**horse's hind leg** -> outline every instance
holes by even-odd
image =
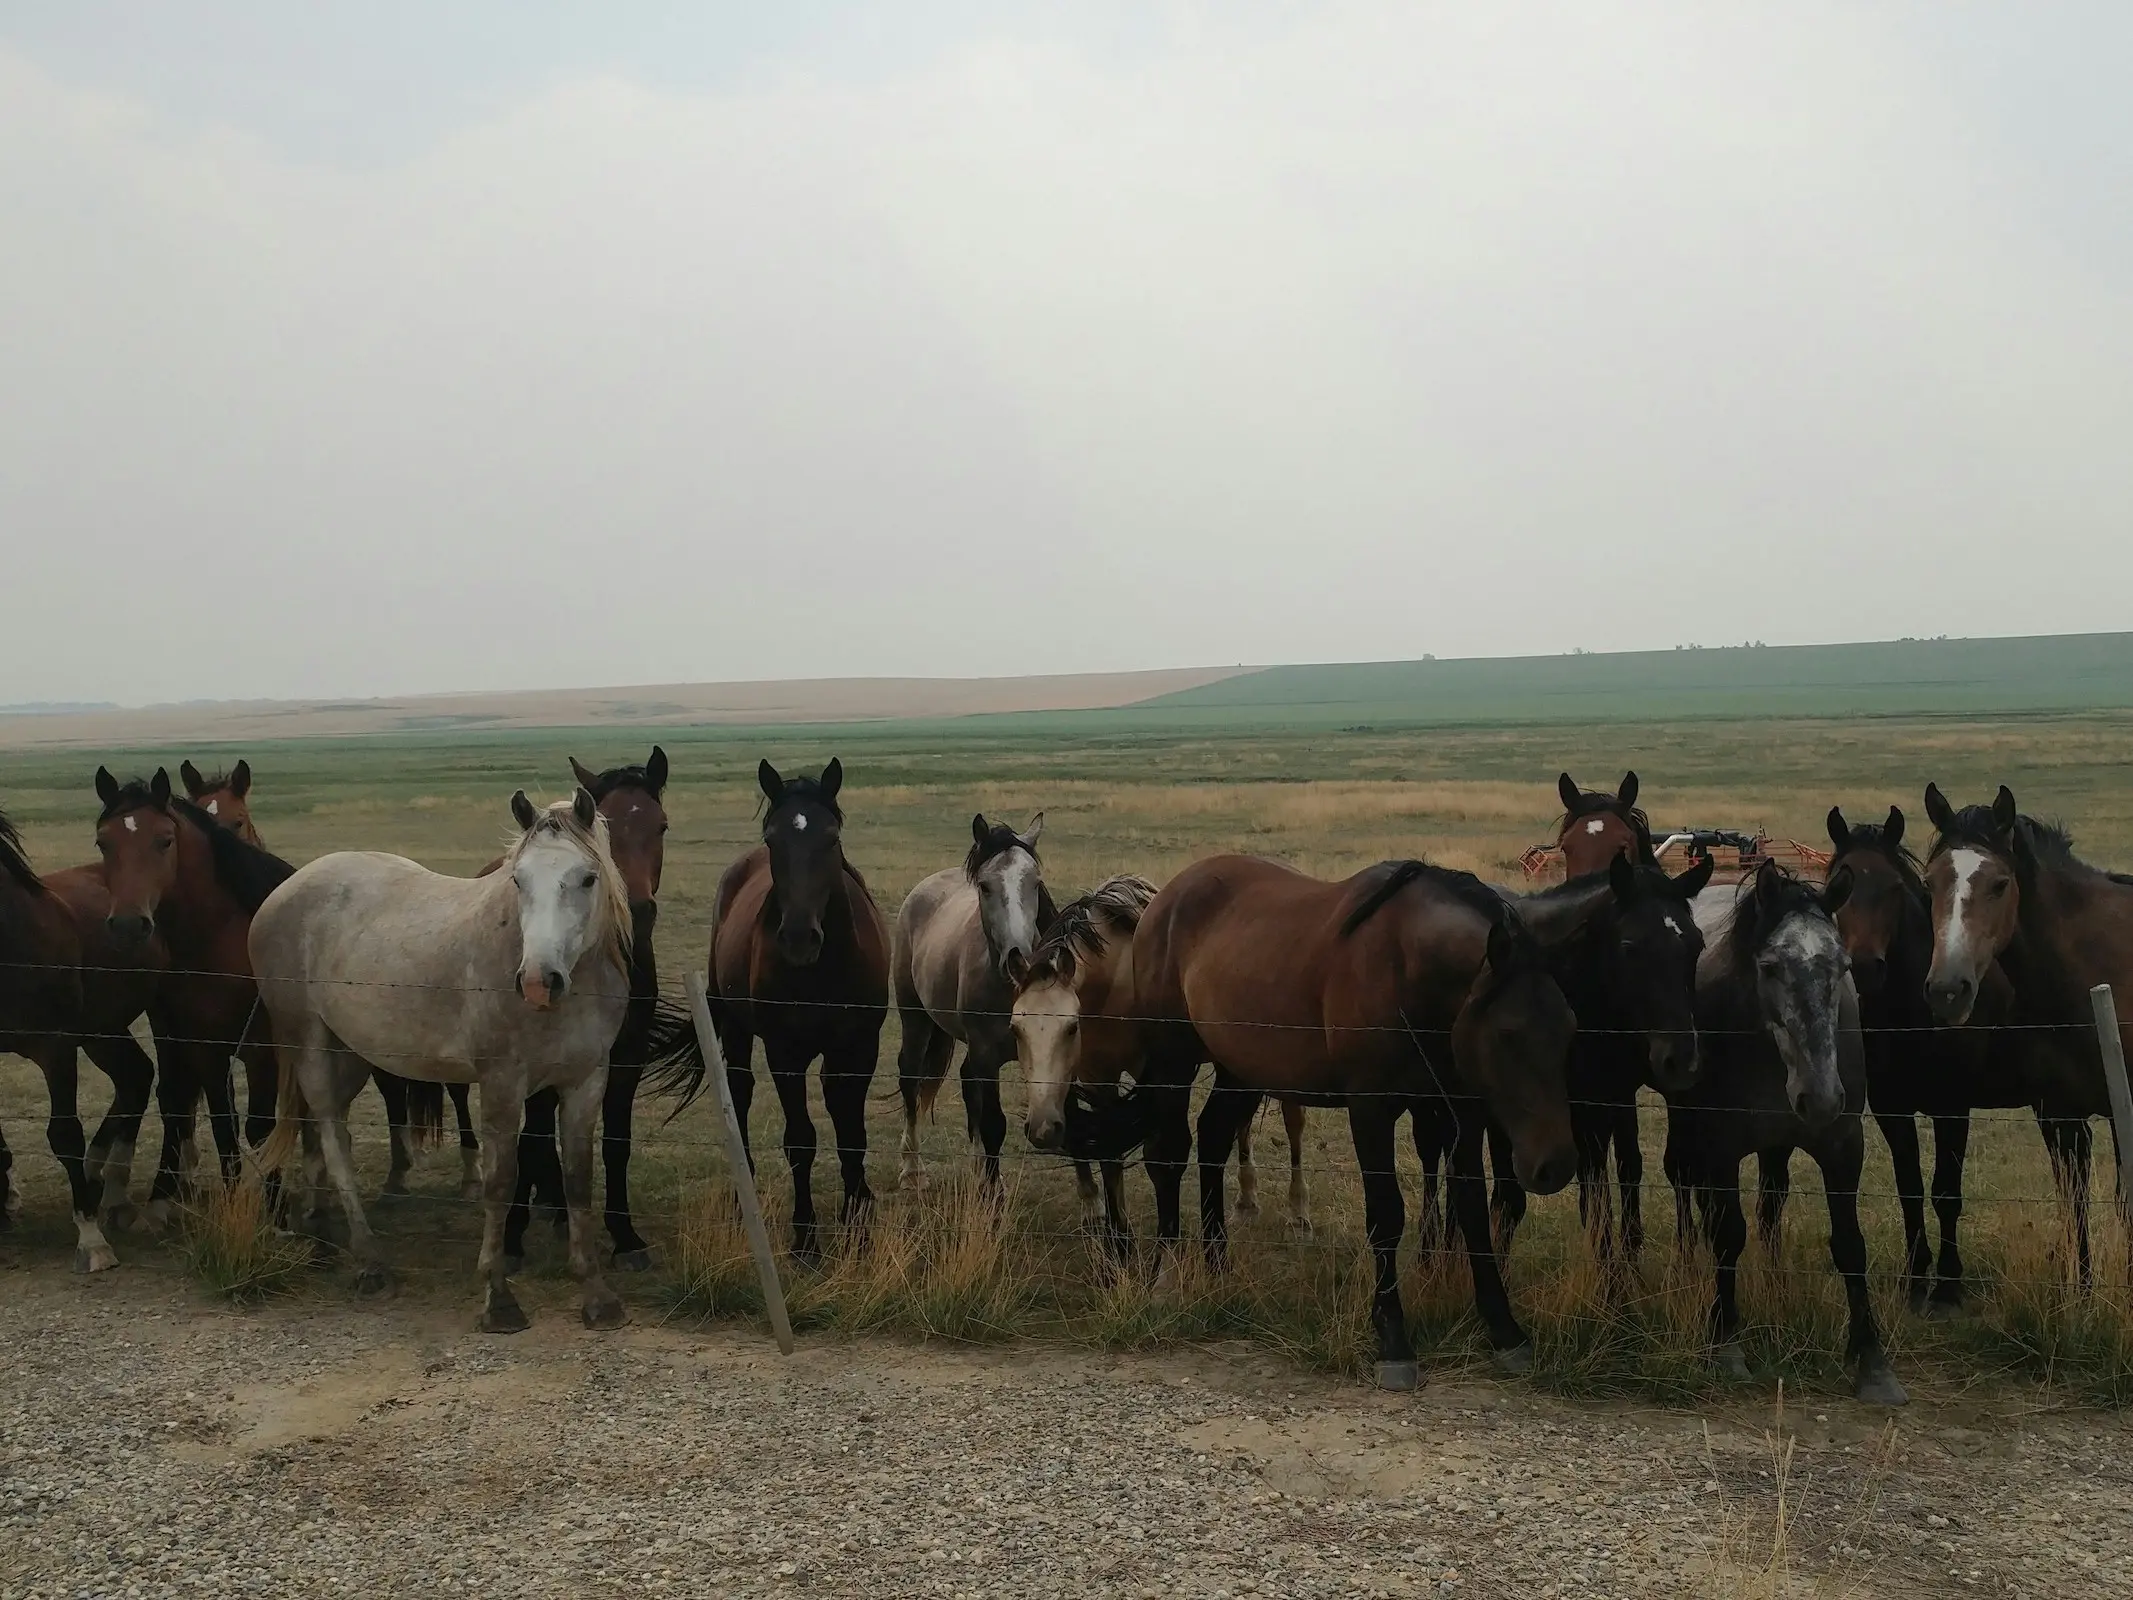
[[[966,1131],[974,1167],[985,1189],[996,1190],[1000,1183],[1000,1152],[1005,1139],[1006,1123],[1000,1088],[1000,1074],[1005,1058],[991,1050],[972,1045],[966,1048],[960,1074],[960,1085],[966,1112]],[[1012,1054],[1011,1040],[1006,1054]]]
[[[536,1201],[560,1206],[564,1199],[563,1175],[557,1151],[556,1136],[559,1096],[554,1089],[543,1089],[524,1101],[522,1128],[514,1132],[518,1149],[513,1200],[507,1214],[502,1246],[506,1275],[518,1272],[524,1264],[524,1234],[530,1220],[531,1208]]]
[[[1463,1119],[1451,1154],[1449,1188],[1464,1242],[1473,1283],[1476,1308],[1503,1368],[1516,1373],[1530,1369],[1531,1340],[1514,1315],[1502,1280],[1492,1238],[1486,1180],[1483,1169],[1484,1131],[1479,1118]]]
[[[930,1115],[948,1068],[955,1041],[918,1007],[900,1008],[899,1085],[905,1118],[899,1154],[898,1187],[916,1192],[926,1187],[923,1157],[920,1149],[918,1129],[921,1117]]]
[[[1928,1305],[1928,1314],[1946,1315],[1962,1305],[1964,1271],[1956,1236],[1963,1207],[1963,1178],[1971,1118],[1965,1114],[1935,1117],[1935,1164],[1933,1180],[1933,1203],[1941,1231],[1936,1283]]]
[[[1284,1099],[1280,1103],[1289,1157],[1288,1211],[1287,1226],[1291,1233],[1308,1238],[1313,1230],[1310,1214],[1310,1198],[1304,1160],[1306,1108],[1302,1102]]]
[[[1759,1188],[1757,1210],[1757,1239],[1765,1253],[1774,1263],[1781,1256],[1783,1241],[1783,1218],[1790,1191],[1790,1148],[1758,1151]]]
[[[1450,1239],[1446,1217],[1439,1198],[1439,1171],[1447,1145],[1436,1112],[1427,1104],[1417,1103],[1411,1107],[1412,1137],[1422,1172],[1422,1198],[1417,1223],[1418,1250],[1426,1253],[1449,1247]]]
[[[130,1226],[134,1213],[129,1196],[132,1169],[142,1120],[153,1092],[155,1073],[153,1061],[129,1033],[88,1040],[83,1049],[112,1082],[114,1093],[113,1105],[97,1131],[96,1143],[102,1147],[101,1178],[101,1208],[107,1225],[122,1228]]]
[[[447,1091],[454,1107],[462,1162],[460,1197],[464,1200],[475,1200],[483,1195],[483,1185],[479,1155],[479,1141],[475,1132],[469,1099],[469,1085],[459,1082],[447,1084]]]
[[[93,1273],[118,1266],[118,1259],[102,1232],[98,1220],[100,1185],[91,1179],[86,1166],[86,1140],[78,1112],[78,1071],[76,1047],[71,1041],[49,1045],[40,1061],[49,1095],[48,1141],[68,1180],[78,1243],[74,1263],[76,1272]]]
[[[1915,1314],[1925,1312],[1932,1259],[1925,1224],[1924,1187],[1916,1122],[1909,1112],[1883,1112],[1874,1115],[1889,1150],[1905,1233],[1904,1285],[1910,1310]]]
[[[1491,1118],[1488,1126],[1487,1145],[1495,1182],[1490,1205],[1490,1216],[1495,1229],[1498,1254],[1508,1255],[1513,1239],[1527,1212],[1528,1196],[1515,1175],[1511,1142],[1507,1132]]]
[[[1247,1126],[1263,1101],[1260,1094],[1223,1085],[1218,1075],[1217,1085],[1205,1103],[1197,1125],[1198,1169],[1203,1247],[1209,1265],[1218,1269],[1226,1265],[1226,1229],[1223,1188],[1225,1170],[1240,1127]]]
[[[1259,1213],[1258,1192],[1258,1177],[1253,1153],[1252,1136],[1259,1106],[1255,1104],[1253,1114],[1240,1120],[1234,1130],[1234,1150],[1238,1171],[1238,1195],[1236,1210],[1239,1217],[1255,1216]],[[1207,1111],[1204,1107],[1197,1136],[1202,1140],[1202,1161],[1204,1170]],[[1203,1169],[1203,1207],[1205,1178]]]
[[[1863,1161],[1863,1134],[1857,1117],[1847,1117],[1822,1137],[1813,1153],[1821,1169],[1830,1224],[1829,1254],[1844,1283],[1849,1315],[1847,1359],[1855,1364],[1855,1397],[1873,1404],[1904,1405],[1908,1396],[1891,1369],[1882,1349],[1867,1283],[1868,1253],[1858,1214],[1858,1193]]]
[[[407,1176],[413,1166],[408,1132],[409,1116],[409,1092],[406,1080],[377,1068],[371,1073],[387,1111],[390,1146],[389,1170],[381,1192],[385,1196],[400,1196],[409,1193]]]
[[[603,1096],[601,1146],[605,1180],[605,1221],[614,1249],[613,1265],[620,1271],[646,1271],[653,1265],[650,1246],[634,1228],[629,1193],[629,1167],[632,1149],[634,1104],[643,1072],[641,1063],[611,1063]]]
[[[1603,1267],[1612,1263],[1614,1254],[1613,1211],[1607,1164],[1613,1133],[1611,1108],[1572,1103],[1571,1122],[1577,1158],[1580,1220]]]
[[[1641,1207],[1641,1190],[1644,1168],[1637,1104],[1633,1101],[1614,1109],[1615,1124],[1613,1138],[1620,1209],[1622,1246],[1627,1257],[1633,1261],[1641,1254],[1645,1238]]]
[[[219,1045],[203,1046],[200,1058],[200,1080],[207,1106],[211,1131],[217,1151],[218,1162],[225,1185],[234,1185],[241,1174],[241,1148],[231,1069],[231,1056],[226,1047]]]
[[[870,1030],[835,1042],[824,1053],[822,1072],[824,1102],[835,1135],[843,1191],[840,1219],[847,1224],[863,1221],[873,1205],[873,1195],[866,1176],[867,1131],[865,1121],[866,1101],[878,1060],[879,1034]],[[995,1069],[994,1086],[997,1100],[997,1073]],[[804,1116],[804,1078],[801,1103]]]
[[[506,1221],[511,1211],[518,1180],[518,1137],[525,1104],[522,1078],[517,1083],[485,1082],[482,1095],[482,1130],[484,1225],[478,1271],[484,1281],[484,1304],[476,1325],[482,1332],[513,1333],[528,1327],[527,1317],[510,1291],[504,1245]],[[572,1266],[578,1265],[580,1237],[584,1230],[577,1211],[589,1208],[589,1194],[586,1207],[571,1210]],[[566,1196],[570,1193],[569,1144],[566,1138],[563,1178]],[[589,1185],[589,1133],[584,1178]]]
[[[605,1073],[596,1072],[581,1083],[566,1090],[562,1096],[561,1121],[563,1180],[569,1227],[571,1267],[581,1286],[581,1319],[588,1329],[619,1327],[624,1319],[623,1304],[604,1280],[600,1270],[595,1233],[597,1225],[592,1205],[593,1141],[606,1089]],[[491,1202],[487,1233],[493,1240],[501,1225],[501,1207]],[[508,1198],[512,1185],[507,1178],[495,1191]]]
[[[1708,1333],[1715,1364],[1725,1376],[1744,1379],[1749,1375],[1745,1355],[1737,1341],[1740,1320],[1738,1304],[1738,1264],[1746,1245],[1747,1225],[1736,1166],[1719,1183],[1698,1187],[1695,1192],[1702,1204],[1704,1224],[1715,1256],[1715,1291],[1708,1317]]]
[[[2058,1188],[2068,1212],[2077,1266],[2077,1284],[2085,1295],[2093,1286],[2088,1213],[2093,1137],[2086,1118],[2066,1118],[2040,1119]]]

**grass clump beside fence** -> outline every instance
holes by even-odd
[[[216,1296],[238,1303],[252,1303],[293,1290],[315,1259],[315,1246],[310,1239],[286,1233],[277,1226],[261,1184],[249,1176],[232,1186],[213,1181],[202,1183],[180,1212],[177,1246],[182,1259],[194,1278]]]

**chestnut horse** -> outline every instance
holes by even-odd
[[[609,850],[627,892],[631,921],[628,1009],[612,1049],[602,1105],[602,1152],[605,1177],[605,1218],[617,1270],[644,1271],[652,1265],[650,1247],[633,1226],[628,1185],[634,1104],[645,1066],[664,1053],[671,1030],[690,1026],[685,1013],[670,1013],[660,1005],[654,942],[667,822],[662,796],[669,777],[668,757],[656,744],[644,765],[624,765],[594,774],[574,757],[569,762],[577,784],[593,797],[598,815],[605,819]],[[504,1247],[508,1265],[524,1260],[524,1236],[533,1203],[563,1209],[562,1173],[555,1132],[559,1098],[554,1090],[543,1090],[528,1099],[520,1142],[517,1191],[506,1223]]]
[[[2133,880],[2079,861],[2066,830],[2019,813],[2012,791],[2002,785],[1993,804],[1954,809],[1935,785],[1927,786],[1925,807],[1937,830],[1925,873],[1932,909],[1932,954],[1924,989],[1935,1020],[1945,1025],[1986,1024],[1979,1011],[1996,966],[2011,988],[2010,1022],[2026,1028],[2023,1064],[2054,1173],[2072,1212],[2081,1285],[2091,1285],[2087,1205],[2092,1148],[2089,1117],[2111,1113],[2089,993],[2092,986],[2107,983],[2126,1000],[2119,1013],[2121,1038],[2133,1049]]]
[[[86,1167],[84,1133],[78,1112],[75,1069],[82,1005],[81,946],[76,924],[66,904],[33,872],[13,823],[0,814],[0,1053],[18,1053],[37,1062],[46,1078],[50,1106],[48,1140],[68,1179],[77,1231],[78,1265],[87,1270],[94,1255],[111,1256],[98,1225],[100,1185]],[[15,1194],[11,1179],[12,1156],[0,1136],[0,1230],[8,1227]]]
[[[810,1178],[818,1140],[808,1107],[806,1071],[815,1058],[822,1061],[823,1100],[834,1127],[844,1192],[840,1216],[848,1224],[862,1217],[874,1200],[866,1175],[866,1104],[889,1002],[889,927],[857,869],[848,862],[842,845],[841,763],[833,757],[819,779],[785,778],[765,759],[757,775],[766,803],[761,842],[727,867],[717,890],[709,963],[709,1001],[745,1142],[754,1087],[752,1048],[760,1037],[786,1120],[784,1145],[794,1184],[792,1250],[803,1261],[819,1258],[820,1244]],[[658,1073],[659,1080],[693,1099],[707,1067],[700,1050],[684,1039]]]
[[[1581,790],[1566,771],[1559,776],[1558,793],[1565,807],[1558,823],[1557,843],[1563,857],[1566,880],[1604,871],[1615,856],[1627,854],[1634,865],[1658,865],[1647,816],[1636,804],[1640,784],[1634,770],[1626,772],[1616,793]]]
[[[1376,1268],[1373,1314],[1381,1385],[1413,1389],[1420,1378],[1399,1295],[1396,1254],[1406,1218],[1393,1156],[1397,1119],[1418,1102],[1465,1107],[1455,1155],[1455,1194],[1464,1214],[1478,1310],[1499,1350],[1528,1348],[1498,1276],[1478,1187],[1483,1104],[1507,1128],[1520,1180],[1543,1195],[1563,1188],[1577,1167],[1563,1072],[1575,1022],[1539,947],[1513,909],[1472,875],[1413,861],[1385,863],[1340,883],[1322,883],[1279,861],[1222,855],[1191,864],[1154,897],[1136,931],[1132,961],[1135,1003],[1144,1017],[1136,1097],[1143,1109],[1145,1160],[1155,1192],[1160,1243],[1174,1247],[1180,1235],[1180,1185],[1194,1133],[1187,1120],[1191,1086],[1200,1063],[1214,1062],[1217,1082],[1198,1122],[1202,1239],[1211,1263],[1224,1259],[1223,1169],[1236,1133],[1267,1093],[1346,1109],[1363,1181],[1367,1230]]]

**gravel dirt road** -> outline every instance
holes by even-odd
[[[1132,1357],[1037,1346],[990,1350],[807,1339],[788,1361],[754,1328],[665,1325],[640,1305],[632,1327],[597,1336],[576,1327],[567,1283],[524,1284],[534,1330],[508,1339],[472,1332],[471,1297],[420,1293],[358,1306],[335,1284],[259,1311],[215,1307],[172,1270],[136,1265],[88,1280],[18,1251],[0,1254],[0,1597],[313,1594],[999,1596],[2130,1594],[2133,1583],[2133,1428],[2115,1414],[2045,1409],[2034,1390],[1920,1400],[1896,1421],[1840,1401],[1774,1416],[1768,1395],[1710,1414],[1554,1401],[1522,1385],[1440,1375],[1418,1396],[1391,1396],[1306,1376],[1247,1346]],[[1782,1562],[1772,1563],[1781,1480],[1788,1530]]]

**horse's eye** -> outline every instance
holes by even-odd
[[[580,887],[586,889],[592,889],[597,884],[597,874],[588,870],[580,880]]]
[[[158,839],[157,844],[158,850],[167,852],[171,849],[174,843],[174,839],[166,836]]]
[[[2004,879],[1992,884],[1988,892],[1990,897],[1995,898],[2003,897],[2007,888],[2007,883]]]

